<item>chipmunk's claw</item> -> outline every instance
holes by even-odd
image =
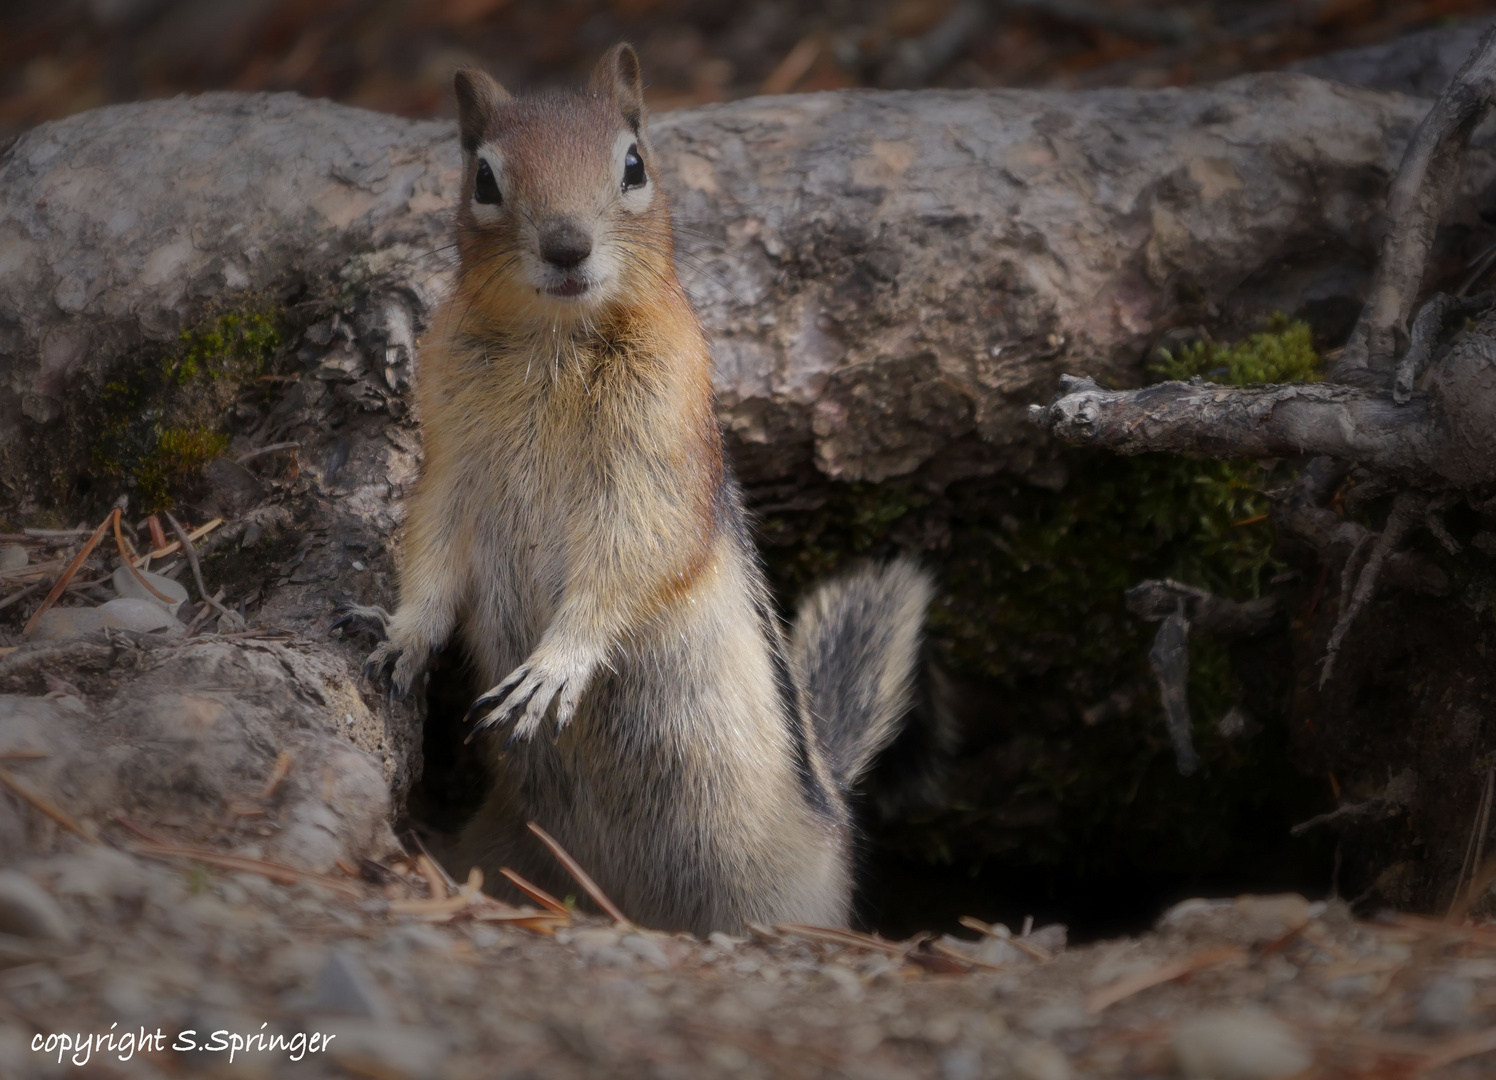
[[[495,707],[501,704],[511,691],[528,673],[528,667],[522,666],[513,672],[502,682],[477,698],[470,707],[464,717],[464,722],[471,722],[481,714],[492,710],[496,711]],[[480,729],[498,721],[496,717],[491,716],[483,719],[479,724]]]
[[[502,682],[479,697],[468,711],[467,720],[479,717],[474,732],[503,723],[513,723],[514,727],[504,745],[507,750],[516,740],[528,740],[539,730],[551,708],[555,706],[555,732],[557,737],[575,715],[588,681],[588,671],[533,657],[515,670]]]
[[[386,641],[377,646],[369,656],[363,668],[363,677],[375,687],[385,684],[390,703],[408,696],[417,671],[405,649]]]
[[[402,654],[402,650],[390,648],[387,643],[383,643],[369,655],[363,667],[363,677],[372,684],[377,685],[383,683],[391,677],[394,666]]]
[[[347,635],[360,634],[373,638],[377,642],[386,642],[390,615],[382,608],[375,605],[359,605],[348,603],[338,605],[333,611],[337,617],[328,628],[328,633],[341,630]]]

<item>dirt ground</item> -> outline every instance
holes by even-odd
[[[418,865],[402,861],[364,871],[389,883],[292,873],[258,860],[254,839],[240,835],[237,871],[192,855],[209,837],[199,829],[115,824],[100,844],[69,838],[51,855],[1,873],[0,1074],[12,1078],[228,1076],[307,1078],[817,1077],[1057,1080],[1085,1077],[1330,1078],[1487,1078],[1496,1057],[1496,927],[1458,927],[1406,917],[1356,922],[1341,904],[1311,904],[1294,895],[1183,903],[1165,914],[1156,933],[1065,950],[1059,926],[1014,939],[987,935],[893,943],[852,933],[780,926],[702,941],[614,925],[599,917],[547,916],[461,895],[432,901]]]

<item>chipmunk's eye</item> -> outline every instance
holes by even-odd
[[[492,170],[487,161],[480,159],[477,170],[474,191],[474,200],[480,204],[497,205],[503,203],[502,195]]]
[[[637,144],[631,144],[626,153],[624,161],[625,165],[622,186],[625,191],[646,186],[647,178],[642,160],[638,152]]]

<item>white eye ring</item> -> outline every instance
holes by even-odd
[[[625,130],[619,132],[614,145],[615,179],[622,209],[630,213],[640,213],[651,205],[656,185],[652,182],[643,161],[643,155],[639,148],[640,137],[631,131]]]

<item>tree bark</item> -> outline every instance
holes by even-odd
[[[1191,91],[841,93],[749,101],[664,115],[653,122],[680,224],[681,271],[713,336],[721,414],[750,484],[792,477],[811,467],[832,478],[873,481],[922,471],[937,480],[1002,470],[1043,479],[1048,456],[1022,411],[1065,370],[1131,383],[1147,345],[1164,329],[1214,308],[1238,313],[1297,304],[1299,295],[1354,304],[1378,235],[1380,193],[1425,105],[1291,75],[1265,75]],[[25,480],[25,453],[58,427],[72,394],[145,345],[170,341],[207,306],[331,292],[365,313],[353,351],[376,358],[384,398],[408,379],[412,336],[448,282],[447,231],[459,164],[452,129],[284,95],[216,95],[95,110],[27,133],[0,160],[0,460],[10,502],[24,505],[47,493]],[[1460,205],[1471,215],[1496,172],[1496,159],[1484,144],[1473,156]]]

